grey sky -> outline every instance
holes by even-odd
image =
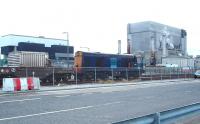
[[[89,47],[91,51],[95,51],[111,53],[117,53],[117,41],[122,39],[122,52],[126,52],[127,36],[127,23],[131,23],[150,20],[187,30],[188,36],[188,50],[189,54],[200,54],[200,36],[199,38],[200,20],[199,15],[200,9],[198,0],[0,0],[0,35],[11,34],[16,34],[36,36],[42,35],[46,37],[62,38],[66,39],[67,38],[66,34],[62,34],[62,32],[69,32],[70,45],[74,45],[76,50],[86,50],[79,47]]]

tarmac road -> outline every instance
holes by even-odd
[[[190,80],[188,81],[179,81],[173,82],[167,81],[164,83],[149,84],[135,85],[130,85],[107,87],[101,87],[81,89],[63,90],[52,91],[36,92],[19,94],[7,95],[0,95],[0,123],[3,124],[43,124],[45,123],[52,124],[105,124],[115,122],[128,119],[169,109],[183,106],[184,105],[188,105],[193,103],[200,102],[200,80]]]

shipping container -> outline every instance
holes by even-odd
[[[13,67],[44,67],[48,65],[48,53],[42,52],[31,52],[20,51],[16,52],[13,52],[9,53],[7,60],[8,60],[8,66]]]

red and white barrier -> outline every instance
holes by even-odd
[[[40,82],[39,78],[36,77],[32,78],[34,77],[29,77],[27,78],[3,78],[3,86],[2,90],[5,91],[18,91],[31,90],[40,89]]]

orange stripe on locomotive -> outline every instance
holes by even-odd
[[[77,72],[80,73],[81,71],[82,64],[83,56],[82,57],[83,53],[81,51],[77,51],[75,54],[74,64],[75,70],[77,67]]]

